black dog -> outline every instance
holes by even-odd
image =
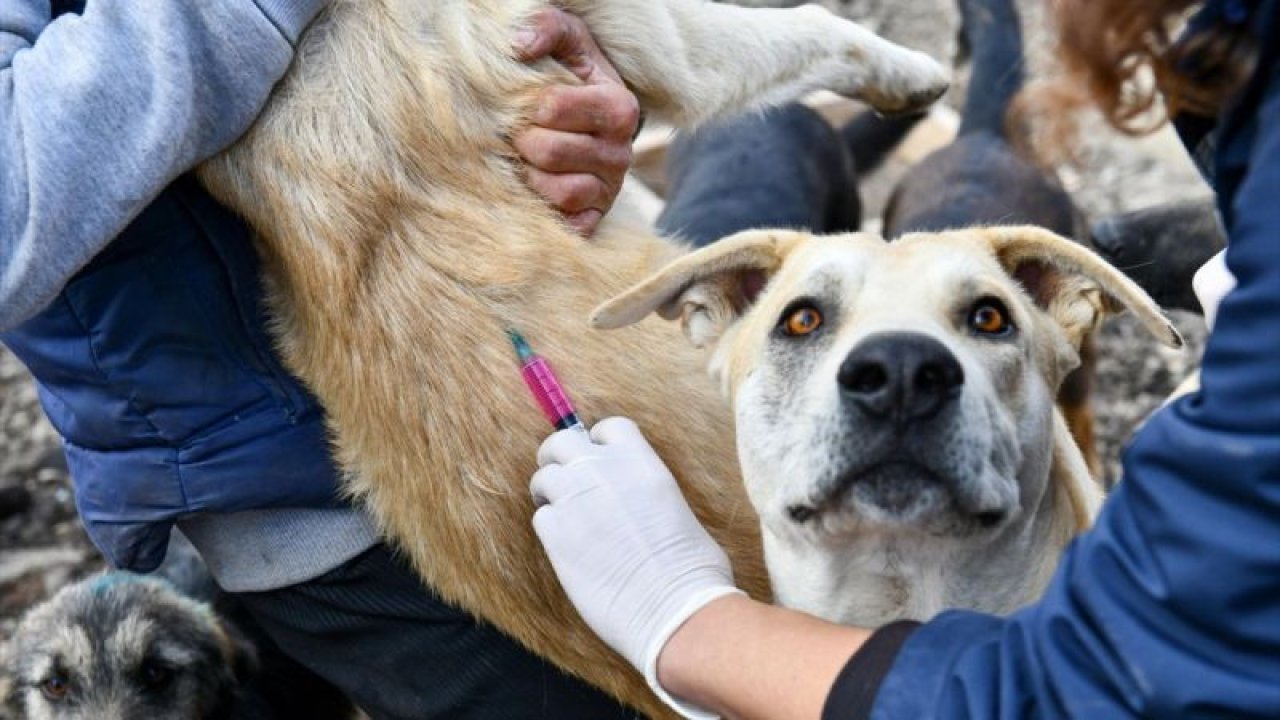
[[[1226,246],[1226,235],[1212,199],[1204,201],[1166,204],[1105,218],[1092,224],[1092,237],[1095,247],[1102,256],[1140,285],[1162,306],[1199,313],[1203,311],[1192,289],[1192,278],[1200,267]]]

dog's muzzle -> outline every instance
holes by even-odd
[[[965,380],[964,370],[953,353],[942,342],[919,332],[882,332],[867,337],[849,353],[836,375],[852,447],[845,470],[822,487],[812,502],[789,505],[786,510],[792,520],[803,525],[817,516],[853,503],[887,521],[906,524],[925,524],[937,530],[988,529],[999,525],[1008,514],[1002,509],[972,507],[958,477],[946,461],[947,445],[958,420],[959,403]]]

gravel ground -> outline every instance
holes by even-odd
[[[0,348],[0,642],[7,638],[20,611],[51,594],[64,584],[101,566],[98,554],[87,541],[75,511],[66,465],[55,433],[38,405],[34,386],[22,365],[8,352]]]
[[[29,377],[12,356],[0,348],[0,641],[7,637],[17,613],[68,581],[96,569],[100,563],[76,520],[67,474],[55,434],[40,411]],[[1135,427],[1198,362],[1205,329],[1197,316],[1178,316],[1173,319],[1188,338],[1188,350],[1177,354],[1156,344],[1134,323],[1123,317],[1110,322],[1102,331],[1095,406],[1099,417],[1098,429],[1109,481],[1118,477],[1117,453]],[[1088,125],[1084,167],[1061,175],[1083,209],[1093,217],[1207,193],[1185,160],[1176,141],[1166,133],[1140,142],[1121,137],[1092,120]],[[862,20],[892,39],[929,51],[946,63],[954,53],[955,12],[951,0],[831,0],[826,4]],[[1037,25],[1039,3],[1024,1],[1031,28],[1028,46],[1043,52],[1046,45]],[[962,72],[947,102],[956,105],[964,80]],[[873,185],[892,182],[891,174],[868,179]],[[1042,72],[1045,58],[1036,55],[1030,64]]]

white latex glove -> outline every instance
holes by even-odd
[[[540,468],[532,478],[531,491],[539,509],[534,513],[533,525],[569,598],[592,629],[643,673],[653,691],[673,708],[689,719],[717,717],[670,696],[657,682],[657,660],[668,639],[691,615],[716,598],[741,591],[734,586],[729,558],[696,519],[667,468],[631,420],[612,417],[597,424],[589,435],[579,430],[564,430],[551,435],[537,453]]]
[[[1218,308],[1223,298],[1235,288],[1236,280],[1227,267],[1225,261],[1225,250],[1213,257],[1196,272],[1192,279],[1193,290],[1202,307],[1207,328],[1213,329]]]

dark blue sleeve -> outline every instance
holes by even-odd
[[[1224,301],[1204,358],[1201,391],[1158,412],[1138,434],[1124,456],[1125,479],[1105,505],[1095,528],[1072,544],[1041,602],[1004,620],[961,611],[947,613],[917,630],[904,646],[877,697],[874,718],[1255,718],[1280,716],[1280,79],[1273,64],[1260,77],[1261,87],[1248,129],[1248,169],[1231,195],[1228,264],[1240,284]]]

